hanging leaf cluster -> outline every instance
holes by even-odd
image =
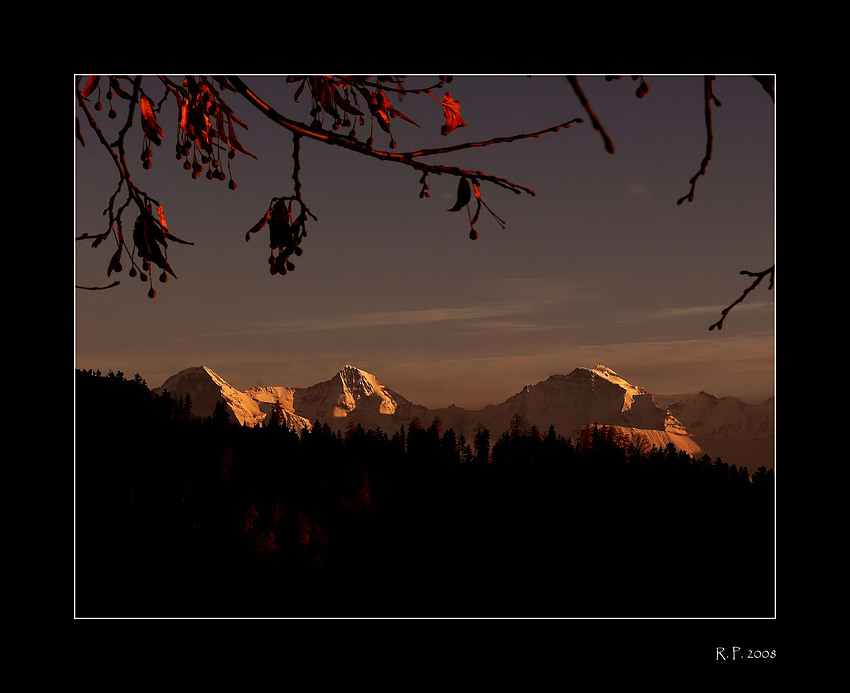
[[[234,123],[247,130],[247,126],[237,117],[221,97],[214,85],[209,79],[202,77],[197,80],[188,75],[183,81],[183,90],[177,94],[180,105],[176,154],[178,160],[185,159],[183,166],[196,180],[206,168],[206,177],[210,180],[224,180],[229,177],[229,188],[236,189],[230,168],[230,162],[237,152],[257,158],[242,146],[237,137]],[[222,162],[221,152],[226,152],[226,161]],[[223,172],[225,163],[227,167],[227,173]]]
[[[237,152],[256,158],[241,145],[236,134],[236,126],[247,127],[234,113],[221,96],[218,90],[230,88],[225,78],[187,76],[180,85],[163,76],[157,78],[165,91],[158,101],[142,88],[142,76],[92,75],[85,79],[77,77],[77,105],[102,145],[108,150],[119,171],[119,182],[104,214],[109,217],[108,231],[94,235],[83,233],[76,240],[93,239],[93,248],[112,235],[117,246],[107,265],[107,277],[122,271],[122,256],[129,247],[122,234],[122,215],[133,205],[139,210],[133,226],[131,277],[140,276],[143,281],[151,281],[149,275],[151,266],[162,268],[161,281],[167,281],[168,275],[176,276],[166,258],[165,249],[168,240],[190,244],[168,233],[162,206],[156,203],[157,215],[152,214],[152,198],[136,186],[125,158],[126,145],[125,138],[135,120],[136,112],[142,136],[141,162],[145,171],[151,168],[154,148],[162,145],[165,134],[161,123],[163,106],[173,95],[178,106],[176,157],[196,179],[205,171],[208,180],[229,180],[229,189],[236,189],[230,163]],[[126,123],[113,142],[106,136],[94,114],[103,110],[101,99],[104,94],[109,107],[107,115],[111,119],[117,119],[116,100],[124,100],[128,105]],[[78,117],[76,135],[82,146],[86,144]],[[126,185],[126,201],[119,205],[117,197]],[[157,295],[151,283],[149,297]]]
[[[341,127],[350,128],[349,137],[356,138],[355,122],[361,127],[365,125],[365,113],[360,104],[360,98],[364,101],[366,111],[371,115],[371,122],[377,123],[381,130],[390,135],[390,149],[397,148],[397,143],[391,131],[391,120],[398,117],[419,128],[418,124],[395,107],[380,84],[383,80],[396,81],[391,78],[379,78],[377,84],[368,82],[365,78],[324,76],[300,77],[291,76],[286,78],[288,83],[301,82],[294,95],[294,99],[297,103],[305,88],[310,91],[312,126],[323,126],[325,114],[331,119],[331,129],[336,130]],[[370,147],[374,142],[371,133],[366,142]]]
[[[117,164],[120,180],[105,212],[109,218],[109,231],[96,236],[82,235],[98,244],[112,235],[118,246],[107,267],[107,276],[120,271],[124,242],[121,233],[121,217],[128,207],[138,207],[133,236],[134,254],[143,265],[142,274],[146,277],[151,266],[161,267],[163,280],[174,275],[165,253],[165,242],[172,239],[163,221],[158,221],[148,208],[152,198],[137,187],[125,159],[125,136],[136,123],[143,135],[142,163],[145,169],[152,167],[152,149],[162,144],[164,137],[163,107],[174,96],[177,112],[175,156],[195,180],[205,173],[209,180],[228,180],[230,189],[236,188],[230,166],[237,153],[257,158],[238,141],[237,127],[247,129],[222,96],[233,91],[249,105],[292,133],[295,142],[292,177],[295,183],[293,195],[273,198],[260,220],[246,233],[246,240],[262,228],[269,226],[270,273],[283,275],[294,270],[294,258],[301,255],[308,217],[315,219],[302,200],[297,142],[304,138],[343,147],[363,155],[408,166],[422,173],[420,198],[430,196],[426,179],[429,174],[450,176],[458,180],[457,201],[450,211],[468,210],[471,238],[478,238],[476,227],[483,204],[503,228],[505,223],[482,201],[480,183],[485,182],[519,193],[535,194],[532,190],[499,176],[421,160],[427,156],[539,136],[582,121],[577,118],[539,131],[412,152],[393,152],[374,147],[375,129],[389,136],[389,150],[398,148],[392,126],[397,119],[418,128],[419,124],[399,109],[394,102],[418,93],[434,99],[441,107],[444,120],[439,132],[446,137],[465,125],[459,102],[446,91],[440,100],[434,93],[453,80],[448,76],[438,76],[434,83],[410,89],[401,76],[285,76],[286,83],[295,85],[294,101],[309,94],[311,124],[300,123],[283,115],[259,97],[238,75],[216,76],[184,76],[179,82],[160,74],[152,78],[164,91],[155,97],[143,76],[78,76],[77,81],[77,105],[93,131]],[[127,101],[127,119],[114,142],[105,137],[93,112],[101,110],[101,90],[105,82],[110,118],[118,118],[113,99]],[[116,199],[126,184],[127,197],[124,203]],[[86,146],[78,118],[76,136]],[[360,138],[357,128],[369,127]],[[350,128],[346,134],[337,130]]]
[[[368,99],[368,104],[369,110],[375,121],[383,131],[390,135],[390,141],[389,145],[391,149],[396,148],[397,144],[391,132],[391,119],[399,117],[419,128],[418,124],[393,106],[383,90],[377,88],[374,92],[364,89],[364,94]]]
[[[312,76],[308,77],[288,76],[286,80],[289,83],[301,82],[293,97],[295,102],[299,101],[305,87],[309,90],[311,101],[311,107],[310,114],[313,119],[312,124],[315,128],[324,125],[324,113],[331,118],[331,129],[337,130],[341,127],[354,128],[355,120],[362,126],[365,122],[365,117],[357,102],[357,91],[348,82],[341,82],[332,76]],[[354,137],[356,133],[353,128],[349,134]]]
[[[142,281],[148,281],[147,273],[151,271],[151,264],[163,270],[159,277],[159,282],[166,283],[169,274],[177,278],[167,259],[167,244],[169,240],[180,243],[186,242],[168,233],[163,208],[159,205],[156,220],[148,209],[142,211],[137,217],[134,224],[132,237],[134,252],[141,260],[141,268],[140,277]],[[151,284],[148,294],[151,298],[155,298],[156,292]],[[131,277],[135,276],[136,270],[134,265],[130,272]]]
[[[269,233],[269,245],[271,252],[268,260],[270,275],[284,275],[295,269],[293,256],[302,256],[301,242],[306,235],[306,224],[309,211],[295,196],[287,197],[273,198],[266,213],[260,219],[246,234],[246,241],[250,241],[250,236],[268,225]],[[293,215],[293,202],[298,205],[297,214]]]

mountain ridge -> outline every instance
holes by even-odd
[[[582,427],[595,424],[616,427],[634,440],[639,437],[650,446],[664,447],[669,443],[698,458],[704,454],[753,468],[756,463],[773,468],[773,417],[772,398],[762,405],[748,405],[733,397],[718,398],[705,392],[660,408],[651,392],[630,382],[603,364],[576,368],[567,374],[554,374],[536,384],[528,385],[499,403],[472,410],[455,406],[431,408],[416,404],[382,383],[375,375],[348,363],[328,379],[307,387],[256,386],[240,391],[207,366],[191,366],[169,377],[155,392],[191,396],[195,416],[211,416],[218,401],[223,400],[231,418],[244,426],[262,425],[279,402],[286,426],[300,431],[317,421],[339,431],[354,425],[391,432],[417,421],[425,426],[438,419],[443,429],[451,428],[470,439],[482,425],[497,436],[518,423],[544,432],[553,426],[560,435],[574,438]]]

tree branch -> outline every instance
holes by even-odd
[[[476,147],[537,137],[548,132],[555,132],[572,124],[584,122],[578,118],[537,132],[497,138],[480,142],[473,142],[445,147],[407,152],[391,152],[374,149],[370,146],[353,138],[329,131],[321,130],[293,120],[281,114],[265,102],[256,94],[237,76],[226,76],[231,86],[251,104],[274,122],[296,134],[353,151],[360,154],[381,160],[402,164],[425,173],[438,175],[443,174],[459,177],[468,177],[493,183],[517,193],[524,192],[534,196],[534,191],[504,178],[481,172],[462,169],[458,167],[424,163],[416,160],[421,157],[438,155]]]
[[[111,284],[103,286],[92,287],[77,285],[75,285],[75,288],[79,289],[95,291],[98,290],[102,290],[112,288],[120,284],[120,282],[116,280],[111,283]]]
[[[581,104],[587,112],[593,126],[601,135],[607,152],[614,153],[614,145],[612,140],[602,126],[601,122],[593,110],[576,76],[567,76],[566,78],[572,87]]]
[[[766,276],[770,275],[770,284],[767,290],[772,290],[774,283],[774,273],[775,265],[767,269],[760,272],[752,272],[744,270],[739,274],[749,276],[757,278],[749,287],[745,289],[741,296],[721,312],[722,318],[708,327],[709,331],[716,329],[720,330],[727,315],[736,305],[742,302],[749,293],[755,289]]]
[[[712,88],[712,83],[715,78],[707,75],[704,79],[704,111],[707,137],[706,140],[706,150],[699,169],[689,181],[691,186],[688,194],[678,199],[676,204],[680,205],[685,201],[693,201],[694,197],[696,183],[699,178],[706,174],[708,164],[712,156],[713,146],[712,112],[711,109],[712,101],[718,106],[721,105],[714,95]]]

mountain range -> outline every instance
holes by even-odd
[[[245,426],[262,425],[279,402],[286,427],[299,430],[318,421],[338,431],[352,425],[392,432],[417,420],[426,428],[438,417],[443,430],[450,428],[470,440],[482,424],[496,437],[516,426],[537,429],[544,434],[551,426],[562,436],[575,439],[583,426],[597,424],[618,428],[633,439],[639,436],[650,446],[664,447],[669,443],[695,457],[705,455],[754,470],[761,466],[774,467],[774,398],[756,406],[732,397],[719,398],[704,392],[661,408],[649,391],[632,384],[601,363],[593,368],[579,367],[565,375],[557,374],[523,389],[501,402],[474,411],[455,406],[433,409],[416,404],[381,383],[375,375],[347,364],[329,379],[307,387],[267,386],[238,390],[207,366],[188,367],[167,379],[154,393],[166,392],[175,397],[191,396],[193,414],[200,417],[211,416],[218,402],[222,400],[232,419]]]

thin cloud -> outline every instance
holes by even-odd
[[[237,332],[244,334],[263,334],[320,331],[354,330],[393,327],[414,327],[440,323],[465,323],[472,329],[545,329],[547,325],[535,322],[531,317],[545,306],[576,298],[549,297],[544,298],[487,302],[465,306],[441,307],[392,311],[370,311],[315,318],[298,318],[281,323],[266,323],[249,326]]]
[[[723,307],[716,305],[704,305],[702,306],[674,307],[666,307],[645,311],[632,311],[619,313],[616,319],[617,322],[625,323],[655,320],[679,319],[693,317],[720,316]],[[754,301],[747,303],[737,304],[734,310],[740,312],[750,312],[764,310],[773,310],[774,304],[764,301]]]
[[[626,186],[626,191],[629,198],[637,200],[646,200],[651,199],[654,195],[654,193],[650,187],[642,183],[628,183]]]

